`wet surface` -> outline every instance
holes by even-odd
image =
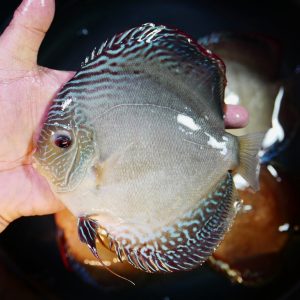
[[[247,287],[234,284],[221,275],[210,269],[207,265],[197,270],[187,273],[156,276],[151,276],[143,283],[134,288],[128,285],[125,289],[105,290],[85,284],[75,273],[67,271],[62,262],[57,245],[55,224],[52,216],[23,218],[10,225],[8,229],[0,236],[0,299],[73,299],[94,298],[109,299],[113,298],[134,299],[225,299],[300,299],[300,281],[299,270],[300,266],[299,249],[300,245],[299,238],[294,239],[296,246],[290,248],[282,255],[285,262],[280,276],[265,285],[257,287]],[[298,22],[299,2],[287,1],[284,8],[280,4],[265,5],[250,1],[246,2],[231,1],[226,4],[220,1],[204,1],[199,4],[195,1],[175,1],[162,4],[158,1],[128,1],[122,4],[112,1],[105,4],[91,0],[83,1],[75,0],[57,1],[57,13],[53,24],[42,46],[39,59],[40,64],[59,69],[77,69],[85,56],[89,54],[95,46],[99,47],[102,41],[116,33],[128,28],[150,21],[178,27],[197,38],[215,31],[231,31],[258,32],[272,36],[279,41],[282,46],[285,63],[281,68],[282,78],[290,77],[300,60],[300,51]],[[296,184],[299,173],[297,166],[299,162],[297,149],[299,145],[295,138],[290,147],[285,150],[278,161],[292,170]],[[1,2],[0,19],[0,30],[8,23],[9,17],[20,1],[8,0]]]

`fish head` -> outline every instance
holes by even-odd
[[[51,106],[38,138],[34,155],[35,166],[38,172],[45,177],[51,186],[54,192],[69,192],[74,190],[81,183],[95,156],[94,131],[88,126],[86,117],[83,112],[76,107],[73,100],[67,94],[62,97],[58,96],[53,102]]]

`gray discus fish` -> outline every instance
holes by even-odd
[[[152,24],[145,24],[117,35],[107,41],[83,63],[81,70],[67,83],[54,99],[39,137],[35,157],[37,169],[48,181],[55,194],[78,218],[78,231],[80,239],[87,244],[95,256],[100,259],[96,247],[96,240],[103,241],[104,234],[108,239],[112,250],[135,267],[148,272],[171,272],[179,270],[189,270],[202,264],[214,251],[229,228],[236,213],[238,200],[232,178],[232,172],[237,170],[247,180],[255,191],[258,187],[258,151],[264,134],[257,134],[237,137],[225,132],[222,109],[225,83],[225,68],[221,60],[180,30]]]

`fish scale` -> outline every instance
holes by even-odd
[[[177,29],[149,23],[115,35],[83,62],[82,67],[54,98],[37,144],[37,150],[34,155],[37,169],[48,181],[56,196],[79,218],[78,231],[81,241],[87,244],[95,256],[101,261],[101,257],[96,248],[96,240],[102,241],[100,230],[107,232],[110,247],[115,251],[121,261],[124,256],[134,267],[147,272],[163,272],[186,271],[201,265],[220,243],[234,218],[238,201],[230,172],[239,170],[253,188],[257,190],[258,152],[264,134],[235,137],[225,131],[222,111],[225,83],[225,66],[219,58],[199,45],[191,37]]]

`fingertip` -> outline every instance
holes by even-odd
[[[46,32],[50,26],[54,16],[55,10],[55,0],[23,0],[22,2],[15,12],[12,22],[16,22],[21,24],[27,27],[30,27],[39,31]]]
[[[12,20],[0,38],[0,49],[1,55],[5,65],[5,60],[7,60],[12,68],[16,67],[31,68],[37,64],[37,53],[47,31],[50,26],[54,16],[55,10],[55,0],[23,0],[22,2],[15,12]],[[8,59],[12,58],[12,60]]]
[[[225,117],[224,119],[226,128],[241,128],[246,127],[249,121],[249,114],[246,108],[242,106],[238,105],[226,105]]]

